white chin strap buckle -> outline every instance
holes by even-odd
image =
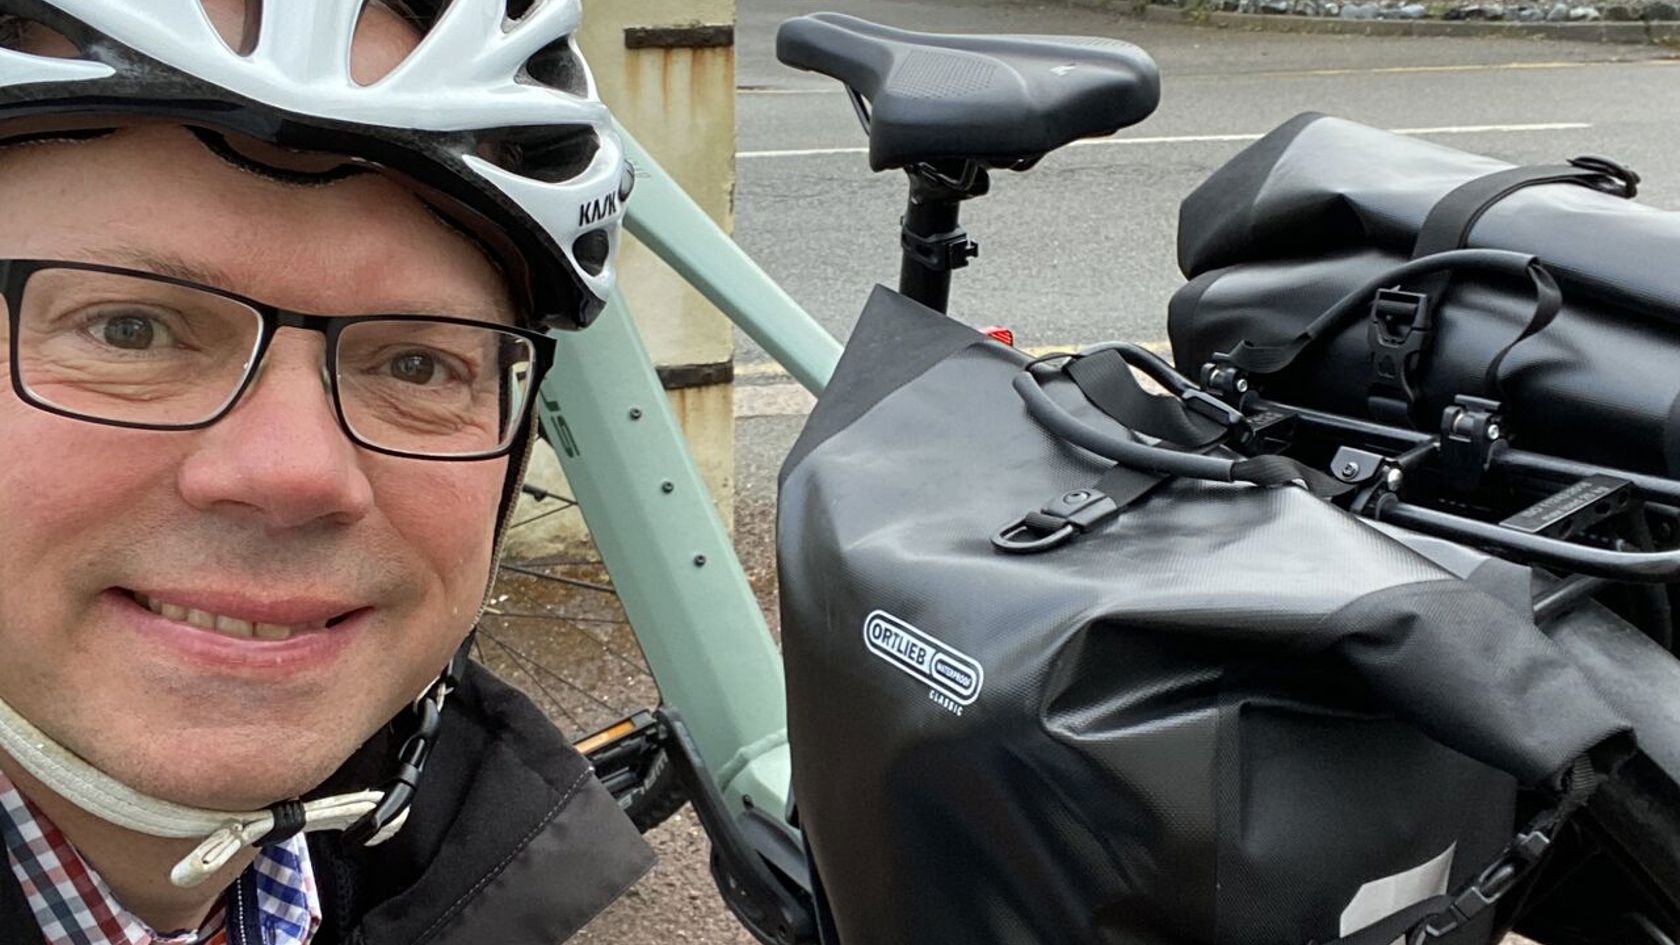
[[[306,831],[343,830],[348,841],[372,847],[393,837],[405,823],[416,786],[440,726],[443,704],[464,674],[473,637],[470,633],[446,668],[411,707],[416,726],[398,753],[396,773],[379,789],[330,796],[306,801],[288,800],[260,811],[234,812],[194,808],[147,796],[117,781],[47,736],[0,699],[0,747],[50,790],[98,818],[138,833],[163,838],[204,838],[197,848],[172,869],[170,879],[179,888],[198,886],[222,869],[244,848],[271,845]]]
[[[283,802],[261,812],[231,815],[197,847],[171,870],[170,881],[179,888],[194,888],[217,873],[243,849],[273,844],[302,832],[325,830],[346,830],[365,820],[383,804],[389,795],[380,791],[364,791],[359,793],[331,796],[307,802],[295,801]],[[385,827],[367,839],[366,845],[376,845],[394,835],[407,819],[406,806]]]

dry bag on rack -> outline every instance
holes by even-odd
[[[1680,266],[1680,216],[1634,202],[1638,177],[1610,160],[1588,157],[1552,166],[1524,167],[1319,114],[1294,118],[1232,158],[1182,203],[1178,244],[1179,265],[1190,281],[1171,301],[1170,332],[1176,364],[1193,378],[1222,353],[1269,399],[1433,431],[1460,395],[1502,402],[1505,426],[1526,449],[1670,477],[1680,470]]]
[[[1016,390],[1023,377],[1077,428],[1141,444],[1091,405],[1074,371],[1023,372],[1029,358],[883,288],[876,292],[781,475],[778,544],[795,802],[838,945],[1175,943],[1293,945],[1340,940],[1388,945],[1431,916],[1445,943],[1487,942],[1496,910],[1470,908],[1467,888],[1515,847],[1517,785],[1547,793],[1584,783],[1564,773],[1590,750],[1608,754],[1627,727],[1529,620],[1527,571],[1476,568],[1474,580],[1295,485],[1266,486],[1137,472],[1050,433]],[[1182,454],[1278,483],[1305,473],[1233,463],[1209,440]],[[1206,426],[1166,409],[1153,418],[1193,439]]]

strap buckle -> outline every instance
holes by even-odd
[[[475,629],[463,641],[427,692],[409,708],[416,725],[397,753],[396,770],[381,788],[383,796],[375,808],[344,830],[346,843],[371,846],[381,841],[390,827],[405,818],[432,747],[436,742],[446,699],[460,684],[464,677],[476,633]]]
[[[1411,927],[1405,938],[1406,945],[1418,945],[1447,935],[1464,926],[1507,894],[1542,861],[1570,816],[1586,802],[1602,782],[1589,757],[1583,754],[1563,773],[1560,790],[1565,794],[1557,806],[1536,816],[1473,881],[1455,896],[1444,909],[1419,921]]]
[[[1120,513],[1120,506],[1112,497],[1094,489],[1087,488],[1067,491],[1037,512],[1031,512],[998,530],[991,538],[992,545],[999,551],[1016,554],[1031,554],[1053,549]]]
[[[1369,398],[1374,402],[1381,400],[1398,400],[1403,404],[1408,422],[1411,408],[1418,398],[1410,378],[1419,357],[1427,350],[1432,339],[1432,317],[1430,299],[1426,294],[1394,288],[1377,290],[1372,303],[1367,342],[1371,352],[1372,375]]]
[[[1642,179],[1640,175],[1619,162],[1607,157],[1596,155],[1582,155],[1567,161],[1571,166],[1604,174],[1604,180],[1590,182],[1589,186],[1608,194],[1630,200],[1636,196]]]
[[[1516,837],[1493,863],[1480,874],[1477,879],[1455,897],[1450,905],[1441,913],[1420,923],[1408,937],[1409,945],[1447,935],[1468,923],[1481,913],[1495,904],[1538,864],[1553,843],[1551,831],[1542,828],[1532,827]]]

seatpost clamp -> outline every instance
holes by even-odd
[[[960,227],[953,231],[931,237],[925,237],[912,232],[907,227],[902,233],[902,248],[926,268],[936,271],[950,271],[966,267],[971,259],[979,256],[979,243],[968,236],[967,231]]]

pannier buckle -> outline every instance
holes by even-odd
[[[1408,938],[1409,943],[1442,937],[1458,929],[1495,904],[1505,895],[1540,861],[1552,844],[1552,837],[1544,829],[1531,829],[1521,834],[1507,847],[1498,860],[1484,870],[1472,884],[1457,895],[1445,910],[1419,924]]]
[[[1380,401],[1399,401],[1408,417],[1417,396],[1411,382],[1411,375],[1417,360],[1427,348],[1432,336],[1432,320],[1429,295],[1395,288],[1379,289],[1373,299],[1368,335],[1372,369],[1369,397],[1374,415],[1381,419],[1393,410],[1378,410]]]
[[[1087,488],[1068,491],[1036,512],[1030,512],[999,530],[991,538],[992,545],[1000,551],[1016,554],[1031,554],[1053,549],[1118,514],[1120,507],[1111,497],[1099,491]]]

